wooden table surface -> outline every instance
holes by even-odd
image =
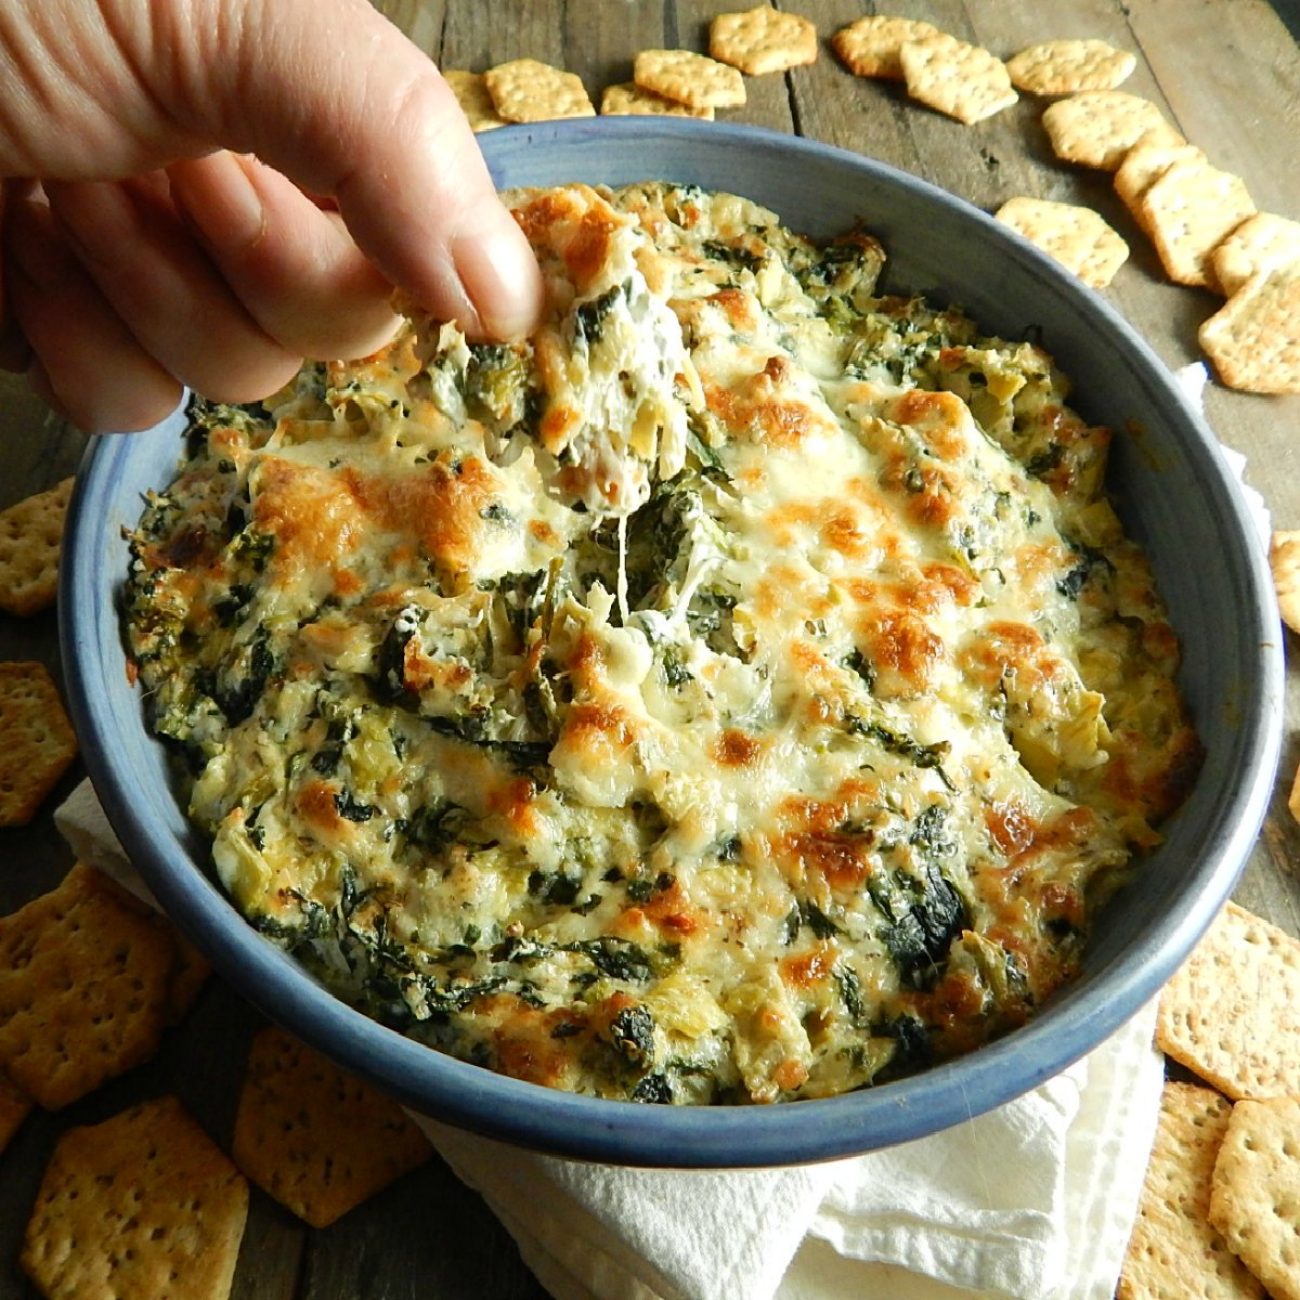
[[[922,18],[1005,57],[1032,42],[1059,36],[1099,37],[1138,54],[1138,68],[1124,88],[1157,101],[1182,132],[1218,165],[1243,176],[1259,208],[1300,219],[1300,58],[1293,33],[1300,29],[1297,0],[1131,0],[901,0],[880,10]],[[814,66],[750,81],[747,107],[721,116],[830,142],[894,164],[990,210],[1016,193],[1088,203],[1129,239],[1134,252],[1106,294],[1172,368],[1197,360],[1196,328],[1217,304],[1210,294],[1166,284],[1155,256],[1111,191],[1109,176],[1054,162],[1033,99],[971,128],[916,107],[893,85],[852,78],[825,47]],[[357,1300],[361,1297],[464,1297],[499,1300],[544,1296],[492,1214],[436,1160],[325,1231],[312,1231],[255,1190],[234,1290],[246,1300]],[[719,11],[746,7],[737,0],[388,0],[383,9],[445,67],[483,68],[525,54],[578,71],[594,98],[605,84],[629,79],[634,53],[645,47],[707,48],[707,21]],[[242,1050],[258,1019],[229,989],[214,979],[186,1023],[170,1035],[157,1059],[60,1113],[32,1115],[0,1159],[0,1300],[35,1295],[15,1266],[22,1230],[52,1145],[67,1127],[100,1120],[140,1098],[174,1090],[219,1141],[230,1136]],[[1223,443],[1247,455],[1249,481],[1263,493],[1277,527],[1300,528],[1300,398],[1250,397],[1212,385],[1206,392],[1207,417]],[[1300,757],[1300,670],[1288,675],[1283,769],[1269,816],[1235,895],[1238,901],[1300,936],[1300,829],[1286,811],[1286,793]],[[84,437],[51,418],[16,379],[0,374],[0,508],[60,479],[77,465]],[[70,864],[70,853],[52,828],[51,810],[81,777],[79,769],[68,775],[31,828],[0,831],[0,913],[14,909],[54,884]],[[0,616],[0,658],[35,658],[57,667],[54,614],[25,621]],[[815,19],[822,37],[876,7],[857,0],[801,0],[798,10]]]

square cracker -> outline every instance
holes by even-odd
[[[735,68],[709,57],[685,50],[650,49],[639,52],[634,60],[634,82],[638,86],[696,109],[737,107],[746,103],[746,93],[741,73]]]
[[[1257,393],[1300,393],[1300,263],[1278,264],[1251,277],[1217,312],[1202,324],[1197,337],[1223,382],[1229,387]]]
[[[1012,84],[1021,90],[1038,95],[1068,95],[1082,92],[1114,89],[1124,82],[1136,67],[1136,57],[1130,52],[1119,50],[1102,41],[1094,39],[1060,39],[1033,45],[1020,51],[1005,62]]]
[[[55,600],[62,536],[67,508],[74,480],[70,477],[48,490],[31,496],[0,512],[0,609],[17,615],[30,616],[50,606]]]
[[[465,69],[444,69],[441,74],[455,96],[472,129],[475,133],[507,126],[506,120],[498,114],[484,76]]]
[[[221,1300],[230,1294],[248,1209],[248,1186],[230,1161],[173,1097],[162,1097],[129,1109],[98,1125],[70,1129],[61,1137],[51,1156],[25,1233],[21,1266],[47,1297],[57,1300],[117,1300],[121,1297],[166,1297],[170,1300]]]
[[[0,920],[0,1066],[24,1092],[46,1109],[60,1109],[153,1055],[163,1032],[176,950],[169,933],[121,899],[103,874],[78,863],[57,888]]]
[[[1300,633],[1300,530],[1278,530],[1273,532],[1270,540],[1269,559],[1281,618],[1292,630]]]
[[[1274,214],[1260,212],[1250,217],[1227,236],[1213,251],[1212,262],[1215,279],[1224,294],[1230,296],[1243,286],[1253,275],[1277,265],[1300,261],[1300,223]]]
[[[33,1102],[7,1078],[0,1073],[0,1152],[1,1154],[32,1108]]]
[[[1165,1084],[1157,1129],[1132,1234],[1121,1272],[1115,1300],[1228,1300],[1262,1296],[1263,1290],[1210,1224],[1208,1214],[1215,1161],[1228,1126],[1231,1104],[1211,1089],[1175,1082]]]
[[[1029,197],[1019,196],[1005,202],[995,215],[996,219],[1015,230],[1055,259],[1092,288],[1105,288],[1129,255],[1128,244],[1091,208]]]
[[[1213,285],[1212,253],[1218,244],[1257,210],[1242,179],[1203,162],[1188,160],[1176,162],[1155,179],[1138,200],[1139,213],[1169,277],[1177,283],[1194,286]]]
[[[607,86],[602,93],[600,115],[660,115],[687,116],[705,120],[715,120],[715,110],[710,107],[696,109],[642,88],[631,82]]]
[[[1003,63],[987,50],[942,33],[904,44],[899,52],[908,94],[914,99],[967,125],[983,120],[1016,102],[1018,98]]]
[[[869,15],[839,28],[831,38],[832,48],[847,68],[858,76],[902,81],[904,76],[900,55],[903,44],[942,34],[939,29],[926,21],[883,15]]]
[[[1169,144],[1162,139],[1160,134],[1148,133],[1126,153],[1114,176],[1113,183],[1115,191],[1140,227],[1147,232],[1146,219],[1141,209],[1140,200],[1154,182],[1175,163],[1185,161],[1204,163],[1208,161],[1205,154],[1195,146],[1187,144]]]
[[[36,814],[40,806],[79,752],[76,737],[50,674],[40,662],[0,662],[0,736],[4,737],[0,753],[0,827],[26,825]]]
[[[731,65],[752,76],[763,75],[813,63],[819,54],[816,26],[807,17],[761,5],[751,10],[716,15],[710,24],[709,53],[714,59]]]
[[[1275,1300],[1300,1300],[1300,1098],[1289,1097],[1257,1101],[1244,1100],[1234,1105],[1214,1169],[1208,1219]]]
[[[239,1101],[233,1143],[233,1159],[253,1182],[311,1226],[323,1228],[429,1158],[433,1150],[423,1134],[396,1102],[347,1073],[277,1027],[267,1027],[254,1037]]]
[[[1044,111],[1042,121],[1056,156],[1062,160],[1111,171],[1116,170],[1129,150],[1145,136],[1169,144],[1182,144],[1186,141],[1169,125],[1158,106],[1149,100],[1118,90],[1086,92],[1055,102]]]
[[[535,59],[523,58],[494,66],[483,76],[497,114],[507,122],[524,123],[574,117],[595,116],[595,110],[579,77]]]
[[[1162,1050],[1232,1099],[1259,1098],[1300,1093],[1300,944],[1279,928],[1229,901],[1192,953],[1162,991],[1155,1039]]]

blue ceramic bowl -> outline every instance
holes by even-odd
[[[206,847],[185,822],[162,750],[144,731],[139,693],[128,677],[116,601],[128,563],[121,530],[138,519],[143,491],[166,484],[180,456],[181,415],[145,434],[94,439],[79,476],[65,547],[61,620],[63,660],[85,759],[114,829],[159,900],[232,985],[272,1019],[429,1116],[513,1143],[588,1160],[660,1166],[759,1166],[805,1162],[887,1146],[956,1124],[1031,1089],[1097,1045],[1152,997],[1194,944],[1234,885],[1263,818],[1280,747],[1282,671],[1279,625],[1267,571],[1240,491],[1207,428],[1142,339],[1106,303],[991,218],[949,194],[857,155],[756,129],[670,120],[602,119],[504,129],[482,138],[485,154],[501,187],[581,181],[617,184],[659,178],[741,193],[772,207],[792,226],[817,237],[864,223],[883,239],[890,258],[887,285],[963,305],[988,331],[1039,338],[1074,380],[1077,405],[1087,418],[1117,428],[1110,479],[1127,525],[1150,555],[1184,649],[1182,684],[1208,755],[1190,800],[1167,827],[1167,840],[1099,918],[1080,977],[1025,1027],[975,1053],[904,1080],[832,1099],[769,1107],[671,1108],[581,1098],[513,1080],[438,1054],[374,1023],[336,999],[244,922],[205,869]]]

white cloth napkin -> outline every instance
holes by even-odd
[[[480,1193],[516,1240],[524,1260],[557,1300],[940,1300],[973,1296],[1029,1300],[1110,1300],[1132,1224],[1158,1110],[1164,1059],[1151,1047],[1155,1007],[1149,1007],[1084,1060],[1028,1095],[946,1132],[880,1152],[814,1166],[719,1173],[641,1170],[583,1164],[527,1153],[417,1117],[457,1176]],[[117,842],[87,781],[55,813],[56,824],[79,858],[103,869],[147,901],[154,901]]]

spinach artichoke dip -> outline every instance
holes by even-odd
[[[292,389],[247,409],[194,402],[183,467],[134,530],[125,619],[152,729],[185,760],[190,815],[211,839],[215,873],[248,920],[350,1003],[433,1048],[525,1080],[600,1097],[659,1103],[764,1102],[841,1094],[967,1051],[1020,1023],[1076,970],[1091,918],[1187,791],[1201,754],[1173,681],[1179,650],[1145,563],[1102,491],[1108,434],[1066,406],[1066,382],[1040,347],[984,336],[961,312],[875,291],[885,252],[862,231],[818,247],[748,200],[650,182],[610,192],[576,185],[507,196],[541,260],[549,297],[545,323],[526,343],[470,345],[455,326],[415,317],[383,352],[359,362],[306,366]]]

